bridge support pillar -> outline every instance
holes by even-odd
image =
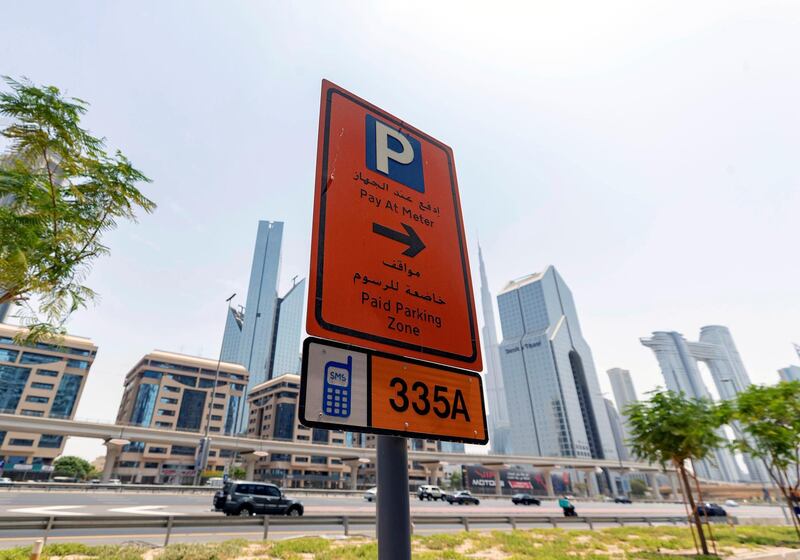
[[[358,474],[359,467],[361,464],[368,463],[370,459],[360,458],[345,458],[342,460],[343,464],[350,468],[350,472],[349,489],[353,491],[357,490]]]
[[[245,471],[246,473],[245,478],[250,481],[254,480],[256,463],[261,459],[268,456],[268,453],[263,451],[255,451],[241,454],[245,464]]]
[[[439,461],[432,461],[430,462],[422,462],[421,464],[426,472],[427,484],[432,485],[439,486],[439,469],[443,463]]]
[[[552,478],[552,469],[542,469],[542,473],[545,487],[548,497],[555,497],[555,493]]]
[[[129,444],[131,441],[124,439],[115,439],[117,438],[107,440],[104,445],[106,446],[106,456],[103,471],[101,478],[101,483],[107,484],[112,477],[115,466],[118,458],[121,453],[124,446]]]
[[[676,500],[678,499],[678,493],[679,495],[678,487],[678,483],[677,476],[674,472],[670,472],[667,474],[671,490],[671,499]]]
[[[587,469],[583,471],[584,473],[584,477],[587,488],[588,497],[595,497],[599,495],[599,490],[595,473],[595,469]]]
[[[651,473],[647,475],[651,488],[654,499],[659,501],[663,500],[663,496],[660,490],[660,485],[658,481],[658,473]]]

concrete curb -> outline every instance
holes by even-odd
[[[792,549],[784,549],[786,548],[768,552],[758,552],[750,554],[734,556],[731,560],[800,560],[800,550]]]

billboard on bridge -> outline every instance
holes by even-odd
[[[519,493],[527,493],[543,496],[547,494],[543,472],[520,469],[500,469],[499,474],[502,493],[508,495]],[[462,469],[462,477],[464,488],[474,493],[492,494],[496,493],[496,483],[495,470],[475,465],[464,465]],[[552,476],[554,490],[557,494],[569,491],[570,486],[569,473],[565,472]]]

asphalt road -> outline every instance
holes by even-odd
[[[211,497],[207,495],[118,493],[105,493],[13,491],[0,493],[0,510],[3,516],[39,516],[50,515],[84,517],[91,516],[138,515],[147,516],[160,515],[209,515],[209,522],[222,514],[211,510]],[[546,500],[539,506],[514,506],[509,499],[487,497],[477,506],[460,506],[439,502],[420,501],[412,497],[411,506],[412,514],[437,515],[491,515],[521,513],[528,515],[559,516],[562,512],[554,501]],[[54,533],[49,542],[85,542],[89,544],[108,544],[140,540],[157,546],[163,543],[164,531],[160,529],[111,529],[107,530],[65,530]],[[669,515],[685,515],[683,504],[669,503],[649,503],[617,504],[605,502],[577,502],[578,515],[662,516]],[[372,514],[376,510],[374,505],[356,497],[314,497],[299,497],[304,504],[306,515]],[[218,528],[176,529],[171,542],[212,541],[240,537],[256,539],[261,537],[261,530],[252,527],[226,528],[222,533]],[[342,527],[337,526],[283,526],[270,528],[270,538],[284,538],[313,534],[342,535]],[[0,531],[0,548],[29,544],[41,534],[34,531]],[[782,518],[781,508],[773,506],[743,506],[729,509],[729,513],[740,516]],[[429,526],[418,528],[417,533],[428,533],[462,529],[458,526]],[[352,533],[372,535],[373,527],[352,527]],[[492,526],[481,526],[487,530]]]

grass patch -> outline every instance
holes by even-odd
[[[414,560],[465,560],[478,558],[496,560],[607,560],[618,558],[637,560],[698,560],[705,557],[695,555],[692,535],[687,527],[619,527],[594,530],[541,529],[485,532],[463,532],[414,537],[412,543]],[[263,560],[377,560],[377,545],[374,541],[359,539],[330,540],[318,537],[307,537],[280,541],[272,541],[256,544],[241,539],[211,544],[175,544],[155,553],[151,560],[235,560],[246,557]],[[781,547],[800,549],[800,544],[792,527],[780,526],[714,526],[713,532],[722,558],[736,550]],[[68,556],[77,556],[92,560],[142,560],[145,548],[126,546],[90,546],[76,543],[48,545],[43,552],[43,559]],[[31,547],[19,547],[0,551],[0,560],[29,560]]]

